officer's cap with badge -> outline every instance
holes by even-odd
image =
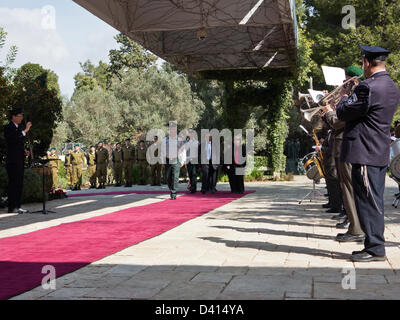
[[[370,61],[375,60],[385,61],[387,57],[387,56],[392,52],[388,50],[377,46],[372,46],[360,45],[361,48],[363,52],[362,57]]]

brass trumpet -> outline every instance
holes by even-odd
[[[318,103],[318,107],[313,108],[309,109],[300,109],[303,113],[304,118],[308,121],[311,121],[312,118],[329,104],[333,106],[336,106],[339,102],[343,95],[342,94],[342,89],[348,87],[353,81],[351,92],[353,91],[355,86],[358,85],[359,81],[362,76],[356,76],[347,80],[340,86],[339,86],[333,90],[327,95],[321,99]]]

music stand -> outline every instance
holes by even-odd
[[[313,188],[303,199],[299,201],[299,204],[301,204],[304,200],[309,199],[311,203],[313,201],[311,200],[315,200],[318,197],[324,197],[322,193],[318,190],[316,190],[315,185],[315,181],[313,178]]]
[[[50,161],[55,160],[60,160],[58,159],[35,159],[35,162],[37,162],[41,164],[42,174],[42,189],[43,203],[43,209],[41,210],[30,212],[33,213],[40,213],[44,214],[53,213],[57,213],[55,212],[50,210],[46,210],[45,205],[46,201],[45,196],[45,175],[44,171],[45,165],[46,164]]]

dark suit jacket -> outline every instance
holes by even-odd
[[[7,157],[6,164],[16,164],[23,165],[25,156],[25,150],[24,146],[25,138],[23,134],[21,129],[16,127],[14,123],[11,121],[6,125],[4,127],[4,134],[6,142]]]
[[[206,149],[207,143],[201,143],[200,147],[199,148],[199,163],[204,164],[206,164],[202,162],[206,161],[207,157],[207,147]],[[221,151],[219,155],[216,151],[212,150],[212,156],[213,168],[216,170],[221,162]],[[212,148],[213,150],[213,146],[212,144]]]
[[[400,97],[399,89],[385,70],[373,75],[359,84],[355,89],[354,94],[350,97],[344,97],[339,103],[337,107],[337,115],[339,119],[345,121],[345,127],[342,145],[341,156],[341,161],[355,164],[368,165],[380,167],[387,166],[389,161],[390,147],[391,138],[390,130],[393,117],[399,103]]]

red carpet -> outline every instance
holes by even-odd
[[[243,196],[243,195],[224,192],[219,192],[213,195],[203,195],[199,193],[192,195],[183,195],[174,200],[167,200],[143,206],[130,208],[91,218],[44,229],[21,235],[0,239],[0,299],[6,299],[31,289],[40,285],[44,276],[41,272],[43,265],[55,265],[57,277],[76,270],[88,264],[145,240],[151,238],[179,225],[188,220],[199,216]]]
[[[170,191],[166,190],[158,190],[160,191],[155,190],[143,191],[138,191],[133,190],[129,191],[123,191],[103,192],[82,193],[70,193],[66,196],[71,197],[84,197],[88,196],[107,195],[114,195],[135,194],[170,194]],[[178,191],[178,194],[189,194],[189,191]],[[225,191],[219,191],[222,193],[229,193],[231,192]]]

